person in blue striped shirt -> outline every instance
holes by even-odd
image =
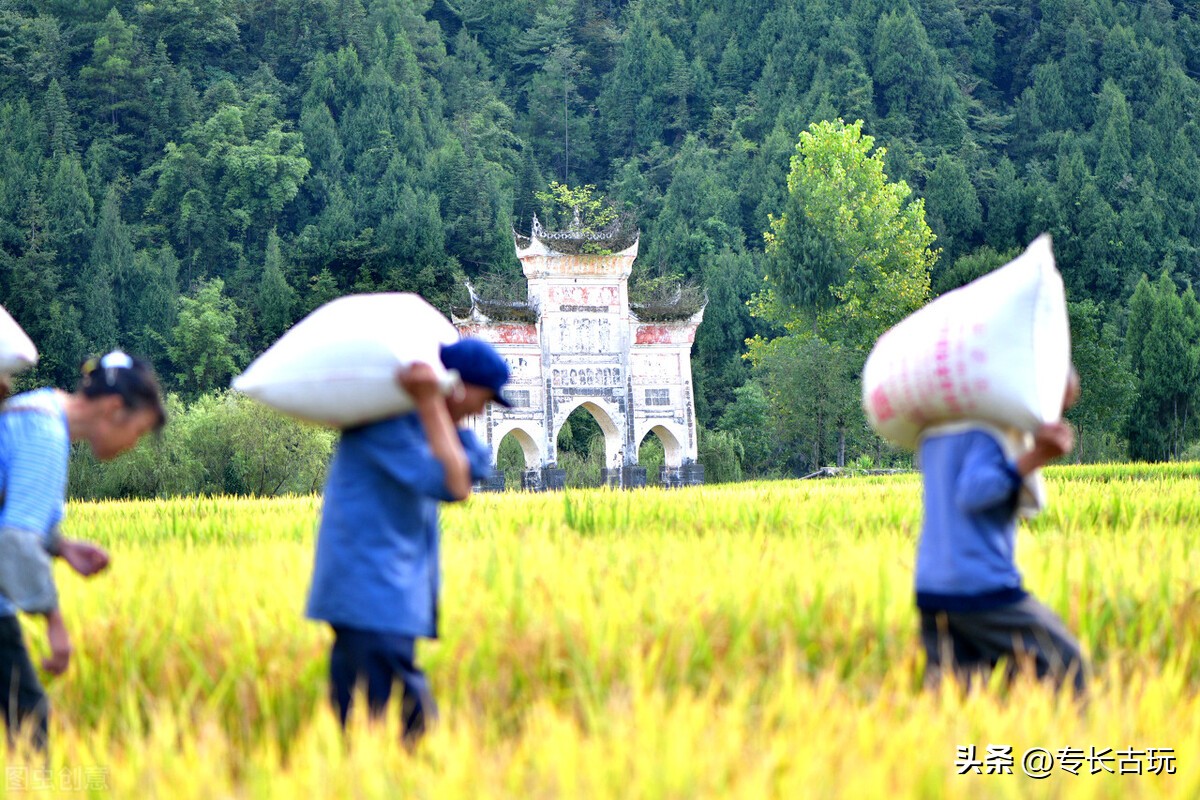
[[[94,544],[62,538],[58,528],[64,514],[70,443],[87,442],[98,459],[109,460],[132,448],[145,433],[163,428],[166,416],[157,379],[149,364],[119,351],[85,361],[79,386],[73,394],[48,387],[13,396],[0,409],[0,490],[4,495],[0,513],[0,691],[5,699],[4,713],[10,744],[17,730],[27,728],[35,747],[46,748],[49,705],[25,645],[17,612],[45,616],[51,654],[41,664],[50,674],[62,674],[70,663],[71,643],[58,602],[50,559],[60,557],[81,576],[92,576],[108,567],[108,553]]]

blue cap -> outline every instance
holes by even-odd
[[[510,402],[504,397],[503,389],[510,377],[508,365],[492,345],[479,339],[465,338],[455,343],[442,346],[440,351],[441,361],[446,368],[456,370],[464,383],[489,388],[494,395],[493,400],[504,407],[511,407]]]

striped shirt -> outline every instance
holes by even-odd
[[[50,387],[17,395],[9,399],[0,415],[0,486],[4,499],[0,514],[0,530],[9,527],[31,531],[48,538],[50,530],[61,521],[64,513],[70,445],[69,429],[64,409],[56,391]],[[6,598],[0,595],[0,618],[15,615],[16,610]]]

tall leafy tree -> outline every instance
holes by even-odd
[[[1112,202],[1122,200],[1132,188],[1132,149],[1130,113],[1124,94],[1111,79],[1104,83],[1099,103],[1099,123],[1102,128],[1102,136],[1096,170],[1096,178],[1105,196]]]
[[[237,305],[224,294],[224,283],[219,277],[208,281],[199,281],[189,296],[180,296],[177,319],[167,350],[176,371],[176,381],[185,395],[193,397],[225,386],[242,363],[244,352],[237,338]]]
[[[1116,325],[1105,320],[1103,307],[1091,301],[1069,303],[1073,362],[1080,377],[1081,392],[1080,399],[1067,415],[1077,429],[1076,459],[1120,458],[1123,432],[1135,397],[1136,383],[1126,355],[1122,351]]]
[[[10,255],[0,247],[0,274],[4,292],[4,306],[37,344],[40,352],[39,364],[35,374],[63,386],[70,386],[86,347],[81,334],[79,313],[68,303],[72,293],[64,290],[62,273],[54,250],[49,249],[50,243],[47,233],[48,214],[37,193],[28,196],[22,223],[22,248],[18,255]]]
[[[45,128],[27,100],[23,99],[0,104],[0,241],[18,251],[28,229],[24,222],[31,218],[30,199],[36,196],[41,203],[42,192],[39,185],[45,141]],[[42,226],[49,221],[42,217]]]
[[[861,121],[848,125],[839,120],[815,123],[800,136],[788,178],[789,193],[801,197],[806,220],[832,245],[834,254],[845,267],[845,281],[830,289],[838,302],[817,318],[817,331],[860,348],[870,345],[879,334],[924,303],[929,296],[930,272],[938,253],[932,249],[934,235],[925,221],[924,200],[910,199],[911,191],[906,183],[889,181],[884,170],[884,148],[875,149],[873,137],[863,135]],[[758,314],[789,327],[806,319],[779,304],[779,297],[769,289],[759,296]],[[789,226],[800,224],[796,216],[785,213],[772,221],[772,245],[786,238]],[[806,267],[802,264],[771,262],[781,281]]]
[[[164,361],[167,357],[162,338],[173,330],[177,321],[180,263],[170,246],[165,245],[155,249],[137,251],[127,273],[127,285],[130,303],[123,310],[122,344],[131,350],[155,361]]]
[[[23,96],[62,76],[62,70],[65,52],[59,21],[53,15],[25,11],[21,6],[26,4],[6,3],[0,10],[0,97],[11,98]]]
[[[848,126],[841,121],[815,123],[800,136],[787,184],[794,201],[772,224],[767,288],[756,297],[755,314],[784,327],[785,335],[772,338],[757,336],[749,342],[748,356],[778,415],[809,415],[795,421],[808,431],[808,467],[825,465],[832,451],[839,466],[845,463],[847,442],[863,430],[856,378],[868,348],[882,331],[924,303],[929,294],[931,269],[937,257],[921,200],[909,200],[910,190],[903,182],[890,183],[884,171],[884,152],[875,149],[872,137],[862,135],[860,121]]]
[[[122,318],[131,305],[132,296],[126,275],[133,258],[133,248],[128,228],[122,219],[120,206],[121,188],[115,184],[109,187],[99,213],[90,256],[85,270],[79,277],[77,286],[83,315],[83,331],[92,349],[102,353],[119,345]]]
[[[776,432],[787,446],[789,468],[798,472],[811,471],[830,465],[845,466],[848,437],[865,428],[857,375],[862,365],[862,355],[849,347],[811,335],[793,335],[775,339],[752,349],[756,378],[765,391],[776,419]]]
[[[736,437],[743,449],[742,468],[749,477],[763,477],[779,473],[779,464],[775,456],[781,445],[773,426],[776,422],[770,402],[761,385],[753,381],[749,381],[734,390],[734,400],[725,407],[717,425],[718,429],[727,432]]]
[[[812,84],[807,93],[805,104],[813,109],[811,117],[829,119],[841,117],[851,119],[869,119],[876,116],[875,83],[865,56],[855,40],[850,25],[842,20],[834,20],[830,26],[828,35],[819,40],[817,61]]]
[[[965,109],[956,86],[943,69],[920,19],[910,7],[898,11],[885,13],[879,20],[872,47],[873,77],[879,110],[888,120],[888,129],[897,134],[911,133],[915,138],[933,140],[943,145],[952,147],[960,143],[966,131]]]
[[[94,205],[79,156],[74,153],[66,153],[46,161],[45,202],[48,223],[47,246],[55,252],[66,274],[79,274],[89,257],[93,232]]]
[[[287,281],[280,244],[280,240],[276,232],[272,231],[268,236],[264,265],[258,288],[257,300],[258,308],[257,318],[262,344],[269,345],[291,325],[293,310],[297,300],[295,291]]]
[[[1138,289],[1137,302],[1131,309],[1127,342],[1137,381],[1137,395],[1128,422],[1129,455],[1136,460],[1162,461],[1180,458],[1184,448],[1186,431],[1192,420],[1195,404],[1196,355],[1194,345],[1195,298],[1190,289],[1181,297],[1169,274],[1164,271],[1154,286],[1149,287],[1144,278]]]
[[[686,98],[679,97],[680,84],[672,79],[678,75],[680,54],[670,39],[662,34],[651,0],[641,0],[629,10],[627,27],[621,38],[615,65],[597,101],[604,130],[606,148],[610,156],[628,156],[647,150],[661,141],[672,123],[671,114]]]
[[[113,149],[111,159],[127,171],[141,153],[139,136],[149,117],[146,87],[147,70],[143,51],[138,39],[138,25],[125,20],[117,8],[113,8],[96,29],[96,37],[93,42],[90,62],[79,70],[79,80],[83,89],[82,101],[86,116],[93,126],[92,137],[101,137]]]
[[[989,190],[985,192],[986,220],[984,227],[984,237],[988,245],[997,250],[1006,249],[1020,243],[1023,232],[1026,213],[1026,187],[1018,177],[1015,165],[1006,157],[1002,157],[994,172]]]
[[[942,244],[943,255],[946,260],[951,260],[973,248],[982,220],[982,208],[976,191],[964,163],[954,155],[944,154],[938,158],[927,179],[925,193],[931,229],[935,231]]]
[[[509,216],[511,201],[509,178],[500,166],[485,159],[482,152],[475,150],[468,154],[456,138],[450,141],[440,155],[438,187],[441,201],[441,216],[444,224],[447,250],[456,257],[470,275],[475,276],[488,267],[512,262],[511,220]]]
[[[567,43],[552,48],[530,79],[526,95],[527,117],[525,140],[542,157],[550,172],[568,182],[575,180],[574,176],[586,177],[594,173],[596,157],[591,106],[580,93],[581,84],[588,80],[580,54]]]
[[[44,99],[47,132],[49,137],[51,150],[57,158],[76,152],[77,144],[75,121],[66,97],[57,79],[53,78],[47,88]]]
[[[233,0],[155,0],[138,6],[138,23],[150,39],[164,42],[171,53],[179,57],[189,53],[204,52],[213,58],[237,48],[239,41],[238,21]]]
[[[707,298],[703,323],[697,331],[693,362],[697,415],[702,424],[711,426],[733,400],[735,391],[747,380],[748,373],[744,359],[730,358],[730,354],[743,352],[745,341],[758,330],[742,298],[747,296],[760,281],[760,269],[755,258],[744,250],[735,249],[727,244],[718,253],[702,257],[699,273]]]

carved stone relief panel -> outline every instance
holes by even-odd
[[[592,353],[599,354],[611,352],[614,346],[612,321],[604,317],[586,317],[579,315],[557,315],[557,321],[551,328],[551,351],[558,353]]]
[[[680,361],[678,354],[673,352],[651,352],[647,353],[638,353],[631,357],[631,367],[633,371],[633,381],[635,385],[648,384],[680,383],[683,379],[681,372]]]

